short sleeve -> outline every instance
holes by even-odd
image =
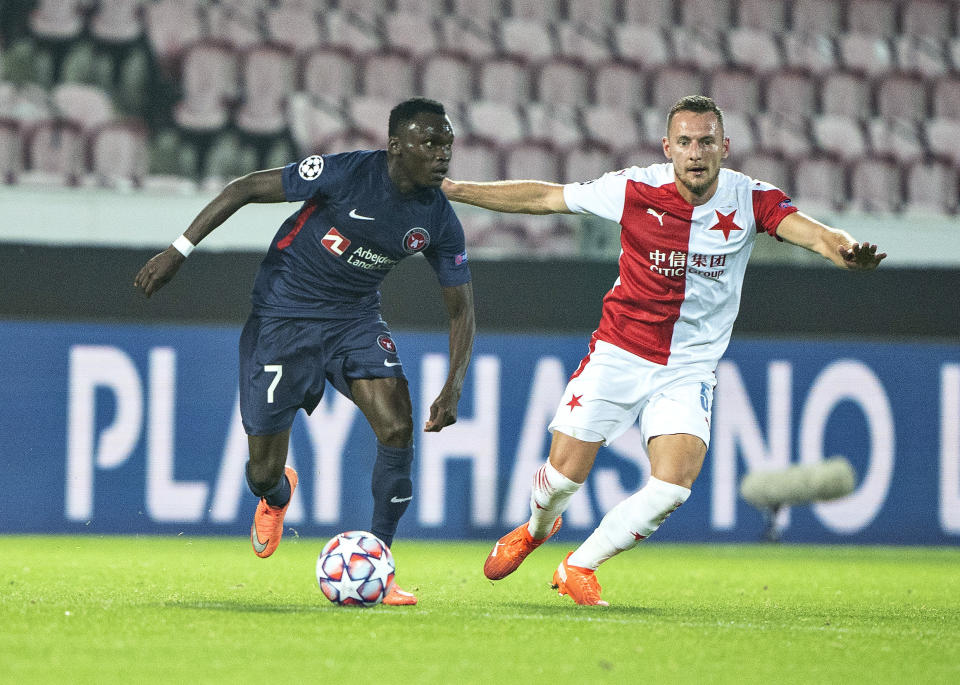
[[[444,197],[440,210],[438,223],[440,227],[438,239],[424,251],[424,256],[435,272],[441,286],[448,287],[462,285],[471,281],[471,275],[469,270],[464,231],[461,223],[448,201]]]
[[[346,157],[340,153],[330,155],[312,155],[300,161],[289,164],[283,168],[282,179],[284,192],[287,200],[292,202],[308,200],[319,194],[330,194],[344,176],[344,171],[350,165]]]
[[[576,213],[586,213],[619,222],[623,213],[627,180],[627,176],[622,172],[609,172],[597,179],[582,183],[572,183],[564,185],[563,190],[564,201],[570,211]]]
[[[762,181],[754,181],[752,191],[753,208],[758,232],[765,232],[776,237],[776,229],[782,219],[799,210],[792,203],[790,198],[778,188]]]

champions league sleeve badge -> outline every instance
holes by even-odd
[[[323,170],[324,164],[323,158],[318,155],[313,155],[306,158],[299,164],[298,171],[301,178],[307,181],[313,180],[320,176]]]

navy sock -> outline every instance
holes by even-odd
[[[392,545],[394,535],[399,521],[412,500],[412,482],[410,477],[414,451],[412,445],[405,448],[395,448],[386,446],[377,441],[377,456],[372,475],[372,489],[374,504],[371,532],[383,541],[388,547]]]
[[[256,496],[265,499],[268,505],[275,507],[283,507],[290,500],[291,494],[291,490],[290,483],[285,473],[282,474],[280,480],[275,484],[266,488],[261,484],[257,484],[251,479],[250,472],[250,463],[248,460],[245,471],[246,481],[251,492]]]

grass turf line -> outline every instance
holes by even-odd
[[[568,547],[548,542],[510,577],[492,584],[480,571],[489,544],[397,541],[395,548],[400,586],[419,594],[418,607],[336,608],[315,587],[314,562],[325,540],[288,537],[270,560],[256,559],[244,538],[56,536],[0,536],[0,683],[182,683],[309,682],[351,679],[397,683],[537,683],[653,681],[729,683],[847,683],[960,682],[960,549],[735,545],[683,545],[649,542],[606,563],[597,574],[611,607],[579,607],[548,588],[552,572]]]

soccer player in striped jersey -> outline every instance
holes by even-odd
[[[621,223],[620,275],[604,298],[600,324],[590,340],[589,351],[569,381],[550,428],[552,440],[548,458],[533,478],[530,520],[498,540],[483,566],[488,579],[499,580],[515,570],[527,555],[559,529],[567,503],[588,476],[599,450],[638,421],[651,465],[651,476],[644,487],[612,508],[585,542],[561,561],[553,577],[554,587],[581,605],[606,605],[594,572],[602,562],[648,538],[670,514],[685,502],[701,469],[709,443],[715,369],[728,344],[738,310],[743,277],[756,235],[762,232],[820,254],[842,269],[873,270],[885,256],[875,245],[858,242],[846,232],[825,225],[798,211],[781,189],[721,166],[731,144],[724,135],[722,112],[710,97],[695,95],[681,98],[670,111],[662,149],[669,162],[614,171],[587,183],[558,184],[538,181],[462,182],[445,179],[442,188],[449,199],[499,211],[537,214],[588,213]]]
[[[286,463],[291,425],[300,407],[310,413],[319,403],[327,382],[358,405],[377,437],[377,453],[372,475],[373,515],[370,530],[390,547],[400,518],[412,499],[411,465],[414,458],[412,408],[408,386],[396,345],[380,311],[380,285],[387,273],[402,259],[421,252],[436,273],[450,321],[450,362],[447,380],[431,406],[424,430],[434,432],[454,423],[475,334],[473,294],[462,226],[439,187],[450,164],[455,133],[441,103],[416,97],[398,104],[389,115],[387,149],[311,156],[283,167],[251,173],[228,184],[201,212],[169,248],[149,260],[133,281],[149,297],[174,276],[194,246],[246,203],[304,202],[280,227],[260,267],[252,293],[252,311],[240,338],[240,411],[250,447],[246,473],[249,489],[260,498],[251,529],[250,541],[258,557],[270,557],[281,540],[284,519],[298,476]],[[416,597],[393,584],[383,602],[390,605],[416,604]]]

